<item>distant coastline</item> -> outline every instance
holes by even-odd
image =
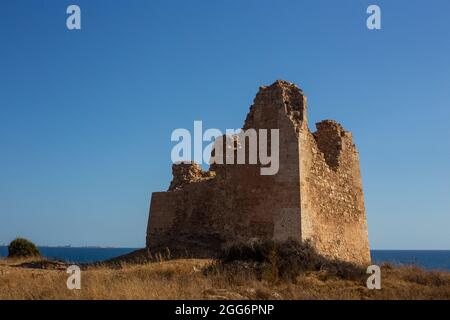
[[[112,247],[90,246],[79,247],[65,246],[38,246],[39,250],[44,257],[54,260],[61,260],[72,263],[88,263],[107,260],[115,257],[129,253],[140,248],[124,248]],[[0,257],[6,257],[8,253],[8,246],[0,246]]]
[[[65,249],[63,248],[72,249],[139,249],[141,248],[129,247],[111,246],[91,245],[82,246],[62,245],[37,245],[38,248],[54,248]],[[0,244],[0,248],[8,248],[8,244]]]

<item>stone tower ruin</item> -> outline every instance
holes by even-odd
[[[316,124],[317,131],[311,132],[308,127],[306,98],[301,89],[289,82],[279,80],[269,86],[260,87],[245,121],[243,129],[279,129],[279,172],[274,175],[260,175],[260,165],[244,164],[212,164],[207,172],[195,163],[182,163],[172,165],[173,179],[167,192],[152,193],[147,234],[147,249],[160,250],[167,248],[172,251],[184,251],[196,256],[206,257],[214,256],[224,247],[232,243],[266,238],[278,240],[296,239],[301,241],[310,240],[318,252],[328,257],[364,265],[370,264],[370,253],[358,152],[352,141],[352,134],[344,129],[340,124],[332,120],[325,120]]]

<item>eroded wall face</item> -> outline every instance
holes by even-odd
[[[251,108],[244,125],[244,129],[252,128],[257,129],[279,129],[279,170],[276,175],[270,176],[270,184],[259,194],[264,201],[254,208],[254,215],[258,216],[260,212],[264,212],[265,219],[271,221],[273,232],[269,237],[278,240],[286,240],[290,238],[300,240],[301,235],[300,216],[300,190],[299,185],[300,181],[299,162],[298,128],[301,123],[306,121],[306,100],[299,88],[294,85],[283,82],[277,82],[269,87],[262,87],[256,97],[254,104]],[[260,175],[254,183],[258,185],[264,182]]]
[[[341,126],[333,121],[325,121],[317,124],[318,130],[313,134],[305,127],[301,132],[299,141],[301,162],[300,172],[301,182],[302,240],[310,239],[320,253],[333,258],[365,265],[370,264],[370,254],[359,162],[359,157],[350,133],[343,130]]]

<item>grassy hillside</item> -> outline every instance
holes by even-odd
[[[382,290],[368,290],[365,285],[366,275],[351,277],[327,270],[317,271],[305,271],[294,277],[284,278],[276,276],[272,268],[255,268],[255,264],[241,262],[226,266],[204,259],[184,259],[138,264],[123,264],[88,266],[82,272],[81,290],[68,290],[66,286],[68,275],[65,271],[66,264],[41,260],[15,260],[5,259],[0,261],[0,299],[450,299],[450,273],[425,271],[415,267],[395,267],[388,265],[382,266]]]

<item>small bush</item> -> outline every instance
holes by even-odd
[[[40,256],[40,253],[36,246],[31,241],[21,238],[17,238],[10,243],[8,247],[8,257],[10,258],[25,257],[31,257]]]
[[[242,266],[243,262],[260,278],[273,282],[279,279],[288,280],[295,280],[299,275],[308,271],[325,271],[328,276],[336,276],[345,279],[358,279],[365,275],[364,270],[360,267],[350,263],[335,260],[331,260],[318,254],[310,242],[300,242],[293,240],[289,240],[281,242],[270,240],[261,240],[249,243],[241,243],[233,245],[222,251],[218,260],[218,265],[224,268],[231,268],[236,269],[237,265]]]

